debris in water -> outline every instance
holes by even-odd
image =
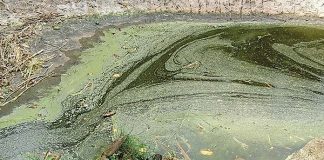
[[[268,88],[274,88],[274,86],[269,83],[265,83]]]
[[[249,146],[246,144],[240,141],[234,137],[233,136],[233,140],[240,144],[243,149],[246,150],[247,150]]]
[[[177,144],[177,145],[180,150],[180,151],[184,158],[184,160],[191,160],[188,154],[187,153],[182,147],[178,141]]]
[[[90,88],[93,84],[90,80],[84,87],[83,89],[76,93],[72,94],[72,96],[74,96],[82,94],[86,89]]]
[[[53,160],[60,160],[61,159],[61,155],[59,154],[52,153],[49,151],[47,151],[44,157],[44,160],[50,159]]]
[[[38,104],[34,104],[36,103],[33,104],[27,108],[35,109],[38,108]]]
[[[182,67],[184,69],[194,69],[199,68],[200,64],[200,62],[199,61],[195,61],[195,62],[189,64]]]
[[[200,153],[205,156],[212,156],[213,154],[213,152],[209,149],[204,149],[200,150]]]
[[[129,4],[130,5],[128,1],[124,1],[126,2],[118,2],[116,3],[122,6],[122,8],[128,8]]]
[[[269,135],[267,135],[268,137],[268,142],[270,146],[270,150],[272,150],[274,148],[272,144],[271,139]]]
[[[112,76],[114,78],[118,78],[122,76],[122,74],[121,73],[117,73]]]
[[[105,118],[112,117],[113,116],[117,113],[115,112],[109,112],[107,113],[106,113],[102,115],[104,119]]]
[[[106,160],[107,157],[111,156],[116,152],[117,152],[122,145],[125,139],[124,137],[116,139],[109,147],[108,145],[108,148],[102,153],[101,158],[101,160]]]
[[[294,137],[302,141],[307,141],[305,139],[300,137],[296,135]]]

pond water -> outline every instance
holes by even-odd
[[[236,23],[160,22],[151,24],[133,25],[120,29],[111,28],[105,32],[101,42],[80,54],[81,63],[70,71],[58,86],[71,94],[65,100],[59,99],[42,103],[58,107],[63,104],[63,113],[53,122],[30,122],[17,126],[1,129],[0,143],[7,145],[0,147],[0,158],[15,159],[25,157],[27,153],[39,154],[48,150],[61,153],[64,159],[91,159],[99,155],[111,140],[112,136],[122,132],[138,137],[153,150],[161,154],[176,154],[181,157],[181,147],[191,159],[224,159],[269,160],[284,159],[307,143],[311,138],[324,136],[324,29],[318,26],[256,23]],[[99,101],[93,107],[89,107],[88,98],[98,96]],[[86,85],[78,88],[81,92],[71,93],[71,87],[80,82]],[[117,112],[111,119],[104,119],[101,115],[110,111]],[[52,98],[63,94],[56,91]]]
[[[104,106],[113,106],[118,112],[116,120],[120,127],[141,137],[162,153],[172,153],[172,151],[179,151],[178,142],[188,151],[188,155],[195,159],[234,159],[238,157],[246,159],[283,159],[311,138],[324,134],[323,112],[324,92],[323,80],[324,70],[324,34],[323,30],[305,27],[288,26],[284,27],[280,26],[264,25],[266,26],[241,26],[221,27],[201,33],[183,37],[170,45],[153,57],[148,59],[127,76],[131,76],[123,81],[123,87],[117,94],[107,98]],[[203,155],[206,150],[213,155]]]

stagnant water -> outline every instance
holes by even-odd
[[[324,87],[323,83],[324,67],[324,30],[304,27],[273,27],[269,26],[257,27],[234,26],[219,28],[196,35],[190,35],[181,39],[169,46],[154,57],[150,58],[129,75],[131,77],[123,82],[124,88],[116,95],[107,98],[104,106],[114,106],[118,113],[117,124],[137,134],[162,152],[171,152],[178,149],[177,143],[181,144],[188,150],[188,154],[194,159],[232,159],[236,157],[241,157],[247,159],[283,159],[309,138],[324,135],[323,127]],[[206,150],[210,151],[214,154],[206,157],[200,152]]]
[[[140,59],[128,64],[128,69],[119,76],[115,76],[116,80],[108,89],[99,106],[89,111],[77,113],[77,118],[72,120],[66,120],[77,111],[70,110],[54,123],[29,123],[14,127],[1,130],[0,143],[7,145],[0,148],[0,154],[5,158],[14,159],[26,153],[36,153],[49,149],[59,152],[64,152],[63,158],[88,159],[92,156],[100,153],[101,149],[107,145],[107,139],[111,138],[112,131],[111,124],[116,129],[140,137],[145,143],[149,144],[151,149],[162,154],[173,153],[180,155],[179,144],[187,153],[191,159],[228,159],[243,158],[249,160],[267,159],[275,160],[284,159],[289,155],[300,148],[310,139],[324,135],[324,30],[316,27],[280,25],[219,25],[201,24],[196,26],[192,24],[187,27],[180,28],[184,23],[157,24],[131,27],[119,34],[112,31],[107,32],[106,36],[120,36],[130,34],[132,38],[126,40],[130,43],[139,44],[136,49],[125,48],[129,52],[126,57],[139,56]],[[112,110],[117,113],[111,121],[100,116],[108,110]]]

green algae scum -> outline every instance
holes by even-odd
[[[164,155],[174,154],[178,157],[184,156],[183,149],[191,159],[214,159],[279,160],[284,159],[307,143],[311,138],[324,136],[324,30],[321,26],[256,23],[235,23],[169,22],[158,22],[149,24],[133,25],[120,29],[111,27],[104,31],[100,43],[95,43],[92,47],[81,52],[81,63],[72,67],[63,75],[59,84],[51,89],[45,96],[34,102],[52,114],[39,120],[38,111],[27,109],[26,105],[18,107],[9,115],[1,117],[0,122],[1,130],[0,145],[0,159],[27,159],[32,156],[42,156],[43,152],[49,151],[61,154],[63,159],[98,159],[103,151],[120,132],[126,133],[137,137],[148,146],[148,150]],[[102,115],[111,111],[117,112],[113,117],[103,118]],[[145,147],[141,152],[148,152]]]

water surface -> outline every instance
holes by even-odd
[[[104,106],[112,106],[118,113],[116,120],[119,127],[138,135],[155,149],[162,153],[179,151],[178,143],[188,150],[188,154],[194,159],[234,159],[238,157],[249,159],[283,159],[310,139],[324,134],[323,112],[324,90],[323,80],[324,70],[324,31],[320,29],[301,26],[254,25],[236,25],[228,27],[224,26],[183,37],[151,57],[146,59],[130,73],[126,79],[122,82],[117,94],[109,95],[106,99]],[[206,156],[199,152],[205,150],[212,151],[214,155]]]

